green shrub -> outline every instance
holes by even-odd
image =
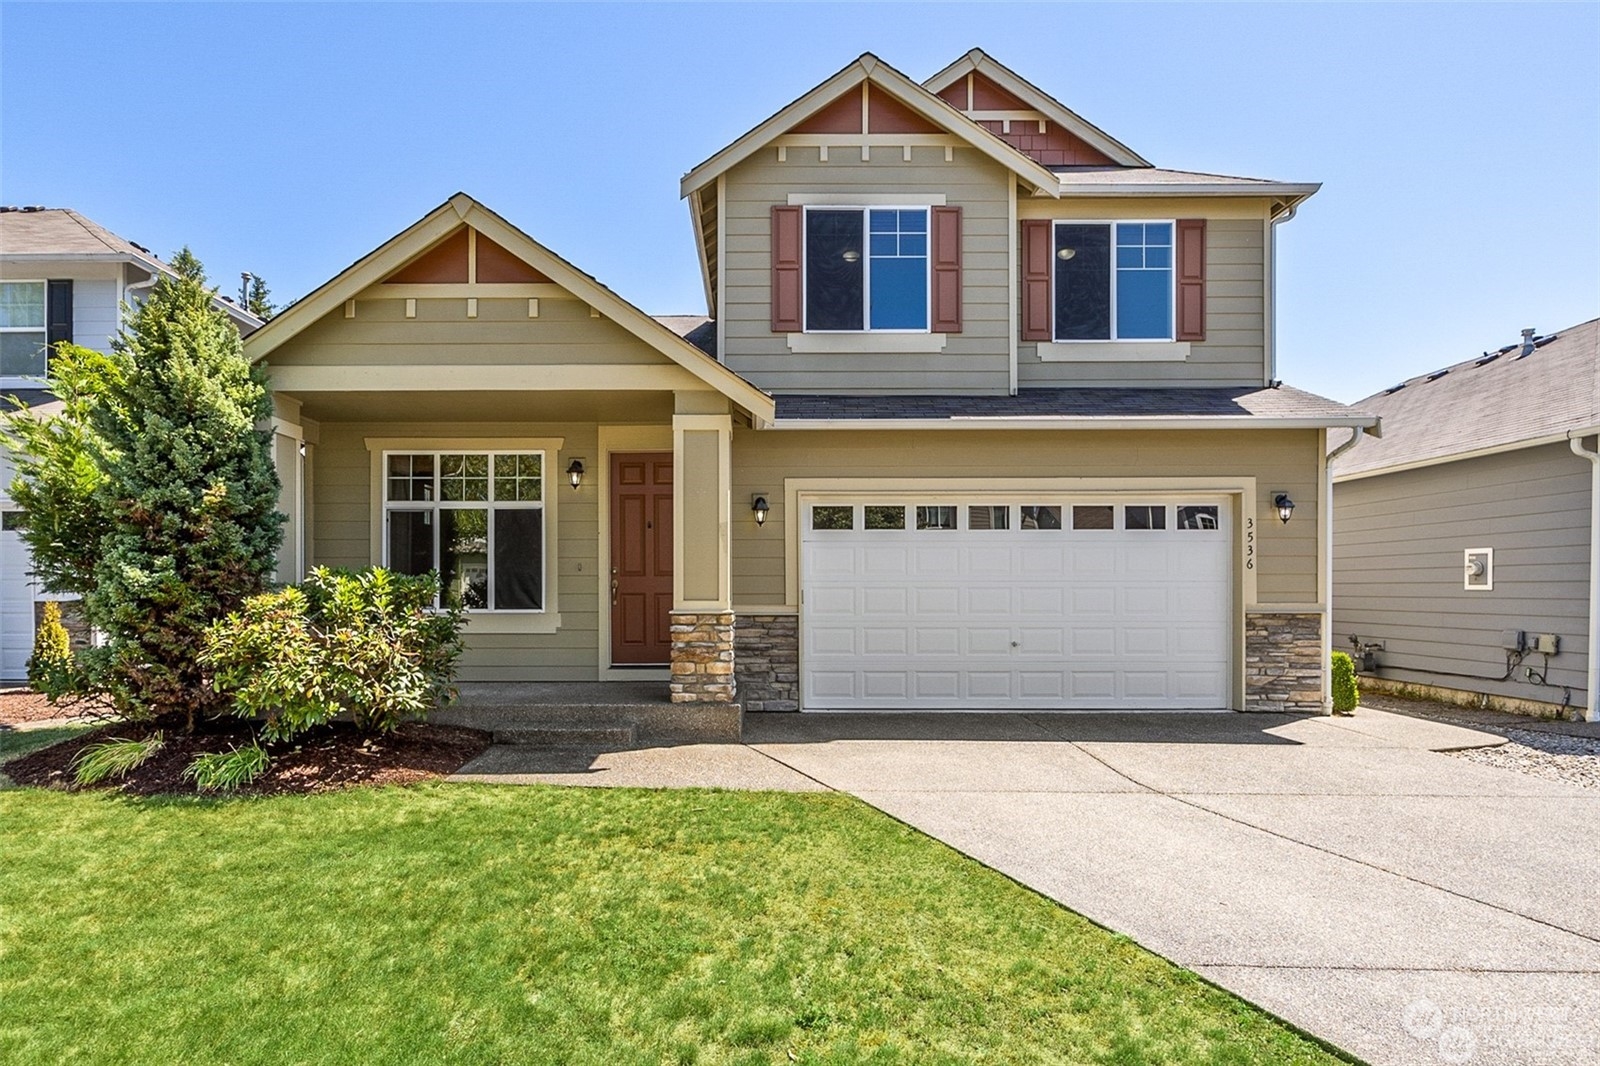
[[[421,718],[456,695],[451,683],[462,646],[463,611],[455,604],[437,610],[433,605],[439,587],[436,575],[406,576],[377,567],[357,572],[317,568],[302,585],[258,595],[208,630],[200,658],[212,672],[215,688],[232,696],[235,715],[264,718],[263,735],[270,740],[285,740],[345,713],[362,732],[391,732],[409,718]]]
[[[1359,703],[1359,690],[1353,660],[1346,652],[1334,651],[1331,657],[1331,681],[1333,710],[1335,714],[1352,714]]]
[[[43,604],[41,621],[36,631],[32,654],[25,665],[30,686],[36,691],[51,695],[70,689],[74,668],[74,661],[69,634],[63,622],[59,603],[51,599]]]
[[[196,788],[203,792],[234,791],[256,779],[268,766],[269,758],[265,750],[256,743],[245,746],[233,748],[228,751],[203,754],[197,757],[183,772],[183,778],[194,781]]]
[[[122,777],[153,757],[164,745],[163,733],[157,732],[142,740],[115,738],[83,747],[72,761],[76,783],[85,786],[96,784],[111,777]]]

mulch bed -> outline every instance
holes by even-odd
[[[307,733],[291,742],[265,745],[272,761],[266,771],[251,784],[227,795],[259,796],[316,793],[352,787],[409,784],[450,775],[490,746],[490,734],[465,728],[412,722],[384,737],[364,736],[346,723],[337,723]],[[164,730],[164,745],[152,758],[123,777],[90,787],[134,796],[196,793],[195,785],[181,775],[197,755],[249,744],[255,735],[254,724],[245,720],[225,719],[197,724],[194,734],[185,735],[180,728]],[[152,731],[149,726],[123,723],[104,726],[8,762],[4,773],[19,785],[78,791],[71,764],[81,747],[109,738],[142,739]]]
[[[29,691],[18,691],[0,692],[0,726],[13,725],[39,721],[77,717],[86,705],[74,705],[70,703],[50,704],[43,695]]]

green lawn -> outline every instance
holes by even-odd
[[[19,789],[0,793],[0,1062],[273,1063],[1128,1063],[1318,1063],[1338,1060],[1257,1010],[851,799],[836,795],[488,787],[440,785],[271,800],[154,802]]]

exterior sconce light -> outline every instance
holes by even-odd
[[[1292,516],[1295,507],[1294,503],[1287,493],[1279,492],[1274,495],[1273,504],[1282,523],[1287,524]]]
[[[583,463],[580,459],[573,459],[566,471],[572,488],[577,491],[580,487],[585,470]]]
[[[751,509],[758,527],[763,526],[768,516],[770,509],[768,501],[765,495],[757,494],[752,497]]]

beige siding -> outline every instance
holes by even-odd
[[[1317,600],[1318,456],[1321,435],[1316,431],[1114,432],[1033,432],[755,431],[736,431],[733,452],[734,501],[747,500],[756,492],[766,493],[773,508],[765,525],[757,528],[746,510],[735,515],[732,566],[735,609],[785,603],[785,478],[878,478],[882,479],[947,478],[997,479],[1083,477],[1107,478],[1254,477],[1258,480],[1257,525],[1260,532],[1256,596],[1260,603],[1312,604]],[[1286,490],[1298,503],[1292,521],[1284,526],[1269,514],[1269,491]]]
[[[581,490],[573,491],[560,475],[571,456],[586,456],[592,463],[599,454],[596,426],[583,424],[477,423],[323,423],[315,455],[312,564],[360,568],[380,561],[372,557],[371,457],[364,440],[369,437],[483,438],[485,448],[506,437],[565,437],[563,451],[547,456],[545,498],[556,497],[557,546],[547,578],[555,594],[546,600],[561,616],[561,629],[554,634],[469,632],[460,678],[465,681],[533,680],[595,680],[598,668],[598,524],[597,479],[588,479]]]
[[[1383,677],[1560,704],[1563,690],[1530,685],[1519,666],[1513,679],[1501,682],[1419,672],[1425,670],[1499,677],[1506,667],[1499,634],[1504,628],[1560,635],[1561,651],[1549,661],[1548,681],[1572,689],[1572,704],[1586,705],[1590,466],[1562,444],[1552,445],[1339,483],[1335,489],[1334,603],[1335,646],[1348,650],[1347,636],[1385,644]],[[1463,588],[1464,550],[1494,548],[1493,590],[1471,592]],[[1530,655],[1523,665],[1543,670],[1543,656]]]
[[[1052,387],[1126,385],[1192,386],[1261,385],[1265,378],[1265,300],[1266,288],[1265,223],[1262,218],[1211,217],[1206,225],[1206,341],[1193,343],[1187,362],[1041,362],[1036,343],[1021,344],[1018,355],[1018,374],[1020,387]],[[1089,216],[1090,206],[1066,201],[1050,204],[1050,218],[1105,217],[1102,211]],[[1160,204],[1176,217],[1206,217],[1208,209],[1204,202]],[[1123,217],[1167,217],[1133,203],[1123,208]],[[1041,218],[1036,202],[1028,213]]]
[[[724,246],[725,306],[721,309],[726,339],[725,363],[763,389],[782,392],[905,392],[1006,394],[1009,387],[1009,303],[1012,287],[1009,271],[1009,173],[970,148],[957,148],[948,164],[941,147],[917,147],[906,164],[899,147],[874,149],[870,162],[862,162],[860,149],[832,148],[828,163],[821,162],[819,149],[790,147],[785,162],[777,163],[775,149],[764,149],[726,174],[725,210],[719,233]],[[943,352],[916,354],[798,354],[789,352],[785,335],[770,330],[770,208],[786,203],[790,193],[944,195],[948,205],[963,208],[964,331],[949,335]]]
[[[342,308],[322,319],[268,357],[269,365],[430,365],[454,362],[478,365],[604,364],[664,364],[670,360],[606,318],[591,318],[588,305],[573,299],[540,299],[538,318],[528,318],[527,299],[479,298],[477,318],[467,318],[466,298],[418,299],[415,319],[406,319],[404,299],[358,299],[356,318],[345,318]]]

